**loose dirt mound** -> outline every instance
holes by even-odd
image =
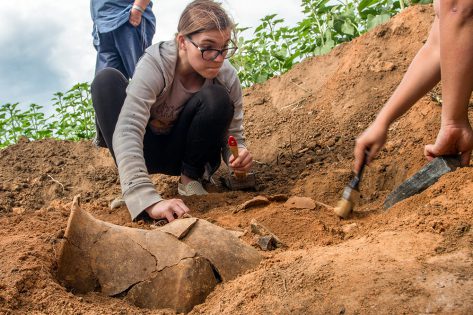
[[[473,311],[473,247],[472,216],[473,170],[467,167],[447,175],[423,193],[402,202],[385,212],[381,205],[390,190],[416,171],[425,163],[422,154],[424,144],[433,142],[439,126],[440,106],[429,97],[424,98],[391,128],[389,141],[377,160],[367,169],[362,186],[362,201],[354,216],[345,222],[337,219],[331,210],[317,205],[315,209],[290,209],[281,201],[272,201],[269,205],[238,211],[240,205],[257,195],[305,196],[333,206],[350,177],[354,139],[370,122],[398,84],[409,63],[426,38],[433,16],[431,6],[417,6],[407,9],[390,21],[348,44],[342,45],[327,55],[306,60],[285,75],[245,90],[246,127],[249,146],[257,161],[256,169],[260,180],[260,191],[256,193],[230,192],[215,186],[209,196],[185,198],[196,216],[230,229],[248,231],[241,239],[253,244],[253,235],[249,230],[250,220],[256,219],[279,237],[286,247],[265,253],[266,258],[256,270],[218,287],[204,303],[194,308],[194,313],[216,314],[293,313],[447,313],[468,314]],[[125,207],[109,210],[109,202],[120,193],[117,173],[112,160],[106,151],[97,149],[87,142],[73,143],[48,140],[14,145],[0,152],[0,313],[14,314],[35,313],[102,314],[135,313],[150,314],[175,313],[170,310],[145,310],[136,308],[117,298],[103,297],[97,294],[75,295],[59,285],[56,279],[58,247],[63,236],[73,195],[80,193],[84,203],[82,207],[100,219],[120,225],[148,229],[144,222],[132,223]],[[177,195],[176,178],[156,176],[152,179],[165,197]]]

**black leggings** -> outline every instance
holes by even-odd
[[[224,138],[226,134],[234,113],[234,109],[227,90],[220,85],[214,84],[201,90],[192,96],[184,106],[169,134],[163,135],[156,135],[147,126],[143,141],[143,147],[144,157],[149,174],[159,173],[177,176],[183,174],[193,179],[201,179],[207,163],[214,170],[220,165],[221,148],[226,142]],[[111,68],[107,68],[97,73],[91,87],[92,100],[96,115],[97,133],[101,133],[113,157],[115,157],[112,145],[113,133],[126,96],[126,88],[129,82],[119,71]]]

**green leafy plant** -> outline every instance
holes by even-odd
[[[261,24],[255,28],[251,40],[240,36],[238,40],[239,49],[231,61],[237,69],[243,86],[247,86],[264,81],[276,75],[280,75],[290,69],[296,63],[310,56],[325,54],[338,44],[349,41],[388,19],[406,6],[418,3],[432,3],[430,0],[301,0],[301,7],[305,17],[294,27],[285,26],[284,21],[275,14],[266,16],[260,20]],[[54,114],[45,119],[42,106],[33,103],[24,111],[20,110],[18,103],[8,103],[0,106],[0,148],[13,144],[22,136],[32,140],[51,138],[70,140],[91,139],[95,134],[94,113],[90,93],[90,85],[86,83],[78,83],[65,93],[60,92],[54,93],[53,104]],[[246,32],[250,28],[239,28],[239,34]]]
[[[90,87],[88,83],[80,83],[73,86],[70,90],[65,93],[58,92],[54,94],[53,102],[54,102],[53,106],[57,114],[53,116],[60,118],[50,123],[49,128],[54,131],[54,136],[60,139],[72,140],[89,139],[93,137],[95,133],[94,114],[90,92]]]
[[[92,138],[95,134],[94,113],[90,93],[90,85],[87,83],[80,83],[75,85],[65,93],[59,92],[54,94],[53,103],[54,114],[47,118],[42,111],[43,107],[36,104],[31,104],[27,109],[23,111],[19,109],[19,103],[8,103],[0,106],[0,148],[16,143],[19,137],[24,136],[31,140],[36,140],[46,138],[54,138],[66,140],[73,140],[88,139]]]
[[[240,36],[238,44],[240,48],[231,60],[239,73],[240,80],[245,87],[253,84],[262,82],[273,76],[281,74],[290,69],[296,63],[307,57],[324,54],[328,52],[338,44],[349,41],[378,25],[385,22],[392,16],[408,5],[416,3],[428,3],[433,1],[425,0],[415,0],[407,2],[406,0],[349,0],[335,2],[330,0],[302,0],[301,5],[304,16],[303,20],[293,27],[284,26],[284,20],[279,18],[275,14],[269,15],[260,20],[261,24],[255,28],[252,38],[247,40]],[[249,28],[240,28],[238,32],[243,33],[249,30]]]
[[[254,30],[254,38],[250,40],[246,40],[242,37],[239,38],[239,45],[241,48],[237,54],[232,59],[232,63],[236,66],[240,80],[245,87],[257,82],[262,82],[275,75],[283,73],[294,64],[294,60],[298,57],[300,53],[294,49],[293,41],[296,35],[291,28],[282,26],[283,19],[278,19],[275,14],[261,18],[261,24]],[[247,29],[240,29],[241,32]]]

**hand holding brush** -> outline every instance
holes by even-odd
[[[345,219],[352,212],[354,205],[358,200],[359,196],[359,186],[364,168],[366,164],[368,155],[366,151],[365,152],[364,157],[359,170],[350,182],[345,188],[342,195],[342,198],[334,209],[334,212],[340,217]]]

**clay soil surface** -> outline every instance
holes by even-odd
[[[426,39],[433,17],[431,6],[413,6],[355,41],[339,46],[327,55],[306,60],[287,73],[244,91],[246,133],[249,147],[255,158],[260,190],[255,192],[230,192],[219,186],[210,187],[210,196],[184,198],[195,216],[229,229],[247,231],[241,240],[255,245],[249,226],[252,218],[263,224],[279,237],[286,247],[262,253],[265,258],[258,268],[217,287],[204,303],[195,307],[192,312],[196,314],[473,314],[473,201],[473,169],[468,167],[448,174],[427,190],[384,211],[382,204],[389,191],[424,166],[423,145],[434,141],[440,123],[439,87],[419,101],[406,115],[392,126],[387,144],[376,161],[367,168],[361,187],[362,199],[354,214],[347,220],[339,220],[330,209],[318,204],[314,209],[295,209],[285,206],[284,199],[294,196],[305,197],[334,206],[351,176],[352,152],[355,138],[372,120],[400,81],[414,55]],[[61,286],[56,279],[58,249],[63,238],[73,196],[80,193],[83,208],[102,220],[120,225],[146,229],[151,227],[143,222],[131,222],[126,207],[110,210],[109,204],[120,192],[117,171],[107,150],[95,148],[90,142],[24,141],[0,151],[0,314],[173,314],[173,310],[148,310],[135,307],[118,298],[104,297],[97,293],[76,296]],[[177,177],[152,176],[157,188],[166,197],[177,197]],[[238,211],[240,205],[258,195],[282,197],[267,205]]]

